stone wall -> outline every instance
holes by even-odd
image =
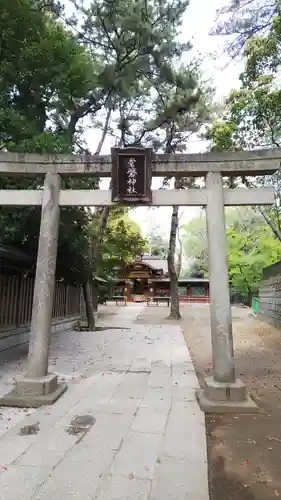
[[[24,344],[29,342],[30,330],[30,326],[25,326],[27,327],[22,327],[17,329],[4,332],[0,335],[0,351],[3,351],[12,347],[15,347],[19,345]],[[80,317],[75,317],[73,318],[68,318],[61,320],[54,320],[52,323],[52,328],[51,333],[54,333],[58,331],[62,331],[71,329],[76,326],[78,321],[79,321]]]
[[[280,261],[264,269],[263,276],[259,292],[259,297],[260,301],[258,314],[259,318],[265,320],[276,327],[281,328],[281,261]]]

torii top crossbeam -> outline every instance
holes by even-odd
[[[209,172],[218,172],[226,176],[239,176],[243,175],[254,176],[272,174],[279,168],[281,159],[281,149],[267,149],[252,151],[239,151],[231,153],[174,154],[163,154],[155,155],[152,162],[152,175],[160,177],[169,176],[192,176],[199,177],[204,176]],[[99,177],[111,177],[111,155],[104,156],[84,155],[47,155],[16,153],[1,153],[0,155],[0,174],[18,175],[23,174],[42,174],[53,172],[63,175],[91,175]]]

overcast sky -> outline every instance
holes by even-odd
[[[210,36],[209,33],[215,21],[216,13],[217,9],[226,4],[228,0],[191,0],[190,4],[186,12],[182,28],[181,41],[186,42],[192,40],[194,54],[201,54],[204,58],[203,68],[207,78],[211,77],[214,83],[216,90],[216,99],[221,100],[229,94],[230,90],[237,87],[239,83],[238,79],[243,67],[242,61],[234,62],[229,60],[223,48],[226,41],[223,37],[218,37]],[[163,230],[168,236],[170,227],[170,208],[160,208],[152,211],[147,208],[138,208],[131,212],[131,216],[140,224],[145,233],[150,226],[154,226],[157,221]],[[93,130],[86,133],[87,141],[92,151],[94,150],[99,140],[99,135]],[[204,152],[206,145],[201,141],[192,141],[188,146],[188,152],[193,153],[200,152]],[[190,207],[185,209],[181,221],[187,221],[199,214],[199,208]],[[102,154],[109,154],[112,143],[108,138],[104,144]],[[153,189],[158,188],[161,184],[161,179],[154,179],[153,184]],[[108,185],[108,180],[102,181],[101,189],[107,189]]]

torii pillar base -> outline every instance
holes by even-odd
[[[231,383],[226,383],[218,382],[212,377],[206,377],[204,380],[204,385],[203,389],[197,389],[196,394],[197,400],[201,409],[206,413],[259,413],[260,409],[248,393],[245,385],[241,380],[237,379]]]
[[[67,389],[67,384],[58,384],[58,379],[56,374],[48,373],[46,376],[32,379],[21,375],[16,381],[15,388],[9,393],[0,399],[0,406],[26,408],[37,408],[44,405],[51,405],[57,401],[64,393]]]

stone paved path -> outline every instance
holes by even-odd
[[[93,364],[87,364],[87,369],[81,377],[70,382],[68,391],[54,406],[39,408],[0,437],[0,484],[1,500],[69,500],[208,500],[206,445],[204,414],[200,410],[195,400],[194,391],[198,384],[189,353],[179,326],[148,326],[132,324],[143,307],[136,305],[121,310],[113,325],[117,328],[92,333],[84,332],[80,339],[80,344],[95,360]]]

